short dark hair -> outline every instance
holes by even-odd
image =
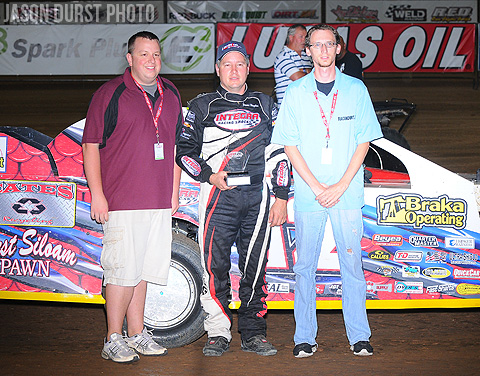
[[[305,46],[308,47],[310,46],[310,42],[311,36],[312,35],[314,31],[321,30],[327,30],[332,32],[335,38],[335,43],[338,44],[340,43],[340,36],[337,30],[333,27],[329,25],[325,24],[318,24],[313,26],[308,30],[307,35],[305,39]]]
[[[159,39],[154,33],[147,31],[140,31],[130,37],[128,41],[128,53],[132,53],[136,39],[141,38],[143,38],[151,40],[156,40],[159,44],[160,45]]]
[[[294,36],[298,28],[303,29],[301,30],[307,31],[306,27],[302,24],[296,23],[298,24],[294,24],[289,27],[287,33],[285,44],[286,46],[289,42],[289,38],[290,36]]]

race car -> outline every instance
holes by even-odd
[[[445,169],[398,145],[383,138],[373,142],[366,158],[364,224],[362,247],[363,264],[367,283],[367,308],[431,308],[480,306],[480,203],[479,182],[469,180]],[[103,303],[100,258],[102,246],[102,227],[90,218],[91,197],[83,171],[81,142],[84,124],[82,119],[66,129],[54,139],[30,128],[0,127],[0,299],[15,299]],[[169,348],[192,343],[204,334],[203,323],[204,314],[199,299],[202,286],[202,269],[197,241],[199,184],[184,175],[180,187],[180,207],[172,222],[173,239],[171,267],[167,286],[148,284],[144,324],[153,331],[155,339]],[[287,223],[272,230],[267,271],[268,294],[267,303],[270,309],[293,309],[295,282],[293,267],[295,260],[295,229],[293,221],[293,186],[289,195]],[[316,282],[317,308],[341,309],[342,286],[337,256],[331,227],[327,224],[322,251],[318,263]],[[230,274],[232,298],[231,308],[239,308],[238,287],[241,274],[238,268],[238,255],[233,245]]]

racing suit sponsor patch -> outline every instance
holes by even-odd
[[[181,159],[182,163],[185,167],[193,176],[197,176],[199,175],[201,171],[201,167],[199,163],[193,159],[187,156],[183,156]]]
[[[214,119],[215,124],[219,127],[228,130],[247,130],[255,127],[260,124],[261,120],[260,114],[252,112],[247,110],[241,109],[234,109],[217,114]]]

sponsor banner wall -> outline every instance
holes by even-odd
[[[217,22],[259,22],[276,23],[280,22],[303,23],[321,22],[321,1],[295,1],[167,1],[167,23],[174,23]]]
[[[337,26],[339,32],[347,43],[348,49],[360,56],[365,72],[473,72],[475,56],[475,24],[350,24]],[[244,24],[218,23],[217,28],[217,43],[221,44],[231,39],[244,42],[251,59],[251,72],[272,72],[275,58],[282,48],[286,39],[287,24]]]
[[[86,1],[64,2],[59,1],[47,2],[10,2],[5,4],[5,12],[2,16],[2,23],[13,25],[32,25],[55,24],[131,24],[164,23],[164,5],[163,1],[139,1],[135,2],[121,1]]]
[[[127,42],[130,36],[145,29],[153,32],[159,37],[162,49],[162,74],[189,73],[194,74],[213,73],[214,63],[214,24],[198,24],[193,27],[186,25],[177,25],[159,24],[155,25],[51,25],[28,26],[18,25],[0,27],[0,75],[72,75],[121,74],[128,65],[125,56],[127,52]]]
[[[450,23],[454,22],[459,23],[477,23],[477,0],[458,0],[454,1],[448,0],[398,1],[386,1],[372,0],[368,1],[334,0],[326,0],[325,17],[327,23],[377,23],[420,23],[424,22],[433,23]]]

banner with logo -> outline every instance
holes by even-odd
[[[343,37],[350,51],[356,53],[362,62],[365,72],[473,72],[475,57],[475,24],[350,24],[337,26],[338,31]],[[272,72],[275,58],[284,45],[288,26],[284,24],[246,24],[218,23],[217,28],[217,43],[221,44],[229,40],[243,41],[251,58],[251,72]]]
[[[218,22],[269,22],[276,23],[280,22],[303,23],[321,22],[321,1],[298,1],[295,0],[291,1],[167,1],[167,23]]]
[[[3,24],[18,25],[70,24],[133,24],[160,23],[164,23],[164,6],[163,1],[144,1],[138,2],[116,1],[107,2],[103,1],[87,1],[63,2],[55,1],[53,2],[39,2],[35,3],[27,2],[9,2],[5,4],[5,12],[1,19]]]
[[[154,25],[49,25],[29,26],[17,25],[0,27],[0,75],[100,75],[121,74],[128,65],[125,56],[127,52],[127,42],[130,36],[139,31],[146,30],[153,32],[159,37],[162,50],[162,65],[161,74],[187,73],[192,74],[212,73],[214,57],[214,24],[178,25],[156,24]]]
[[[326,0],[326,7],[325,11],[326,23],[420,23],[424,22],[433,23],[477,23],[477,1],[473,0],[459,0],[453,1],[449,0],[397,1],[377,1]]]

